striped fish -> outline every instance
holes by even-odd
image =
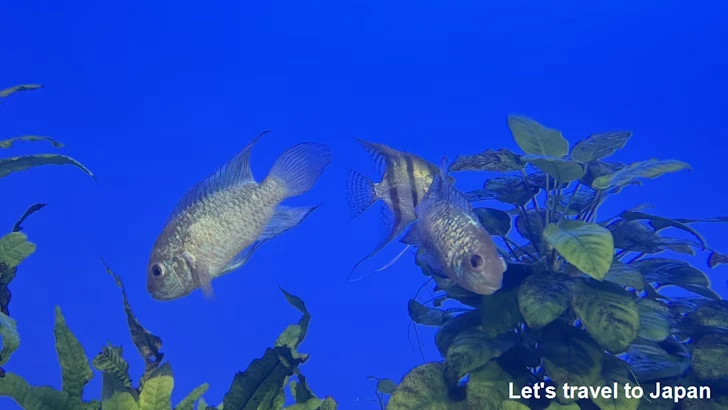
[[[376,183],[360,173],[351,169],[347,169],[347,199],[352,219],[358,216],[379,200],[383,202],[381,219],[384,238],[372,252],[356,264],[349,275],[348,280],[359,265],[379,252],[389,243],[402,233],[406,227],[416,219],[414,209],[424,196],[432,183],[434,175],[439,174],[439,169],[437,165],[414,154],[398,150],[382,144],[370,142],[354,138],[372,158],[377,169],[382,178],[380,182]]]

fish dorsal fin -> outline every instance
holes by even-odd
[[[250,156],[251,150],[255,143],[264,135],[271,131],[267,130],[259,134],[230,160],[224,164],[213,173],[193,186],[181,199],[177,204],[167,220],[169,222],[196,202],[209,196],[216,192],[224,190],[234,186],[256,183],[250,165]]]
[[[433,178],[433,181],[425,197],[435,198],[447,202],[453,206],[463,211],[469,215],[475,217],[471,204],[466,195],[455,186],[452,179],[448,174],[448,160],[446,156],[441,159],[440,173]]]
[[[383,144],[370,142],[356,138],[355,139],[372,158],[374,165],[382,178],[388,166],[394,164],[394,158],[406,155],[406,153]]]

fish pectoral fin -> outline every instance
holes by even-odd
[[[209,268],[205,265],[196,260],[193,256],[186,252],[183,255],[186,261],[191,268],[192,274],[194,278],[199,284],[205,298],[208,299],[214,299],[214,294],[211,283],[212,278],[209,271]]]
[[[256,241],[250,246],[241,252],[234,258],[223,268],[218,276],[224,275],[229,273],[238,269],[247,263],[252,255],[265,241]]]
[[[400,241],[402,243],[416,247],[422,247],[422,242],[421,238],[417,229],[416,221],[410,228]]]
[[[426,248],[421,248],[418,258],[421,263],[427,266],[431,273],[436,276],[443,279],[449,279],[448,277],[442,270],[435,254]]]
[[[302,223],[305,218],[321,205],[320,204],[312,207],[291,207],[283,205],[277,206],[272,217],[259,236],[258,241],[270,240],[286,231],[291,229]]]

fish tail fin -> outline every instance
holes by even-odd
[[[285,197],[291,197],[300,195],[311,189],[317,181],[325,169],[331,162],[331,152],[327,145],[318,143],[307,142],[296,145],[290,148],[281,154],[270,171],[269,178],[273,178],[283,185],[285,190]]]
[[[347,201],[352,219],[358,216],[362,213],[378,200],[373,182],[368,178],[362,174],[352,169],[347,169],[346,182],[346,189]]]

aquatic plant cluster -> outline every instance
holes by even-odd
[[[379,405],[389,410],[422,409],[599,409],[603,410],[668,409],[718,409],[728,407],[728,304],[712,290],[707,274],[689,263],[664,255],[708,253],[707,264],[712,269],[728,259],[710,246],[693,224],[728,222],[728,217],[693,219],[663,217],[647,212],[649,206],[639,206],[601,220],[597,218],[601,205],[628,186],[691,167],[682,161],[650,159],[628,165],[606,159],[625,146],[633,134],[626,131],[597,133],[571,146],[561,133],[522,115],[509,115],[508,124],[521,154],[500,148],[454,159],[447,173],[471,171],[503,174],[487,179],[482,189],[464,193],[471,205],[491,200],[503,207],[471,207],[480,224],[497,242],[497,251],[507,265],[501,287],[492,294],[477,294],[465,289],[423,260],[423,249],[418,249],[416,263],[434,284],[434,297],[429,301],[408,300],[408,313],[420,325],[438,327],[435,343],[443,360],[426,363],[409,371],[400,382],[376,378]],[[207,383],[200,385],[174,407],[170,399],[174,384],[172,368],[161,351],[162,339],[145,329],[132,312],[120,277],[103,264],[120,289],[132,340],[146,365],[144,374],[133,384],[122,347],[108,344],[90,361],[57,306],[54,333],[62,375],[61,390],[28,384],[19,374],[0,371],[0,395],[10,396],[25,409],[102,409],[139,410],[230,409],[337,409],[337,403],[332,397],[319,398],[310,390],[300,367],[310,356],[297,351],[307,332],[311,316],[302,300],[282,289],[285,299],[303,314],[299,322],[288,326],[271,347],[234,377],[229,391],[218,406],[208,406],[204,399]],[[8,309],[10,294],[8,287],[21,263],[37,248],[21,230],[24,219],[45,206],[37,203],[28,209],[9,234],[0,237],[0,366],[6,366],[21,339]],[[76,160],[56,153],[0,159],[0,177],[39,165],[74,165],[93,177],[92,173]],[[645,391],[641,399],[621,395],[581,397],[569,394],[565,386],[623,386],[628,383]],[[677,386],[710,388],[710,398],[695,398],[690,393],[677,402],[663,393],[660,398],[649,398],[655,390]],[[84,400],[84,388],[97,371],[104,382],[99,400]],[[0,141],[0,148],[9,148],[17,141],[47,141],[59,149],[63,144],[46,137],[28,136]],[[23,85],[0,91],[0,99],[21,91],[39,89],[41,85]],[[676,298],[663,294],[666,287],[679,287],[695,296]],[[552,391],[552,396],[522,394],[529,385]],[[690,239],[666,236],[669,230],[683,231]],[[286,388],[297,403],[285,408]]]

